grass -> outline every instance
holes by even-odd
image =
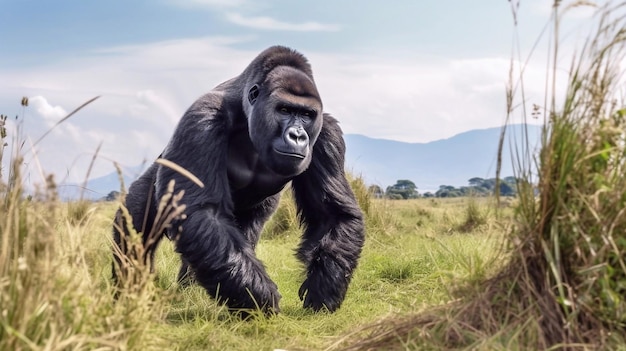
[[[114,203],[92,203],[84,201],[61,203],[56,196],[54,180],[50,177],[42,193],[26,197],[20,187],[20,169],[16,168],[11,171],[13,182],[2,187],[0,213],[0,350],[146,350],[179,349],[184,350],[343,349],[351,335],[365,326],[390,316],[403,315],[442,305],[456,298],[455,293],[461,286],[477,284],[491,274],[501,261],[502,229],[508,221],[496,218],[488,209],[494,205],[487,199],[456,199],[396,201],[373,200],[360,178],[350,179],[359,203],[366,215],[367,237],[361,260],[342,308],[334,314],[316,313],[303,309],[297,295],[304,270],[293,254],[300,240],[292,197],[286,192],[276,213],[266,227],[257,251],[283,296],[280,315],[270,318],[262,316],[244,321],[232,315],[197,286],[179,288],[175,282],[180,261],[171,242],[165,240],[157,253],[155,275],[140,262],[130,262],[129,284],[117,300],[113,298],[115,291],[111,285],[111,225],[118,205]],[[460,229],[477,212],[482,218],[481,225]]]
[[[343,347],[343,340],[355,330],[386,316],[415,312],[450,301],[452,291],[463,282],[478,281],[493,271],[491,262],[497,259],[502,237],[497,230],[496,219],[490,215],[493,226],[465,233],[455,229],[463,219],[467,200],[449,200],[373,201],[362,193],[360,201],[368,201],[369,212],[379,211],[366,244],[363,255],[344,304],[336,314],[313,313],[302,308],[297,293],[302,277],[302,267],[293,255],[300,238],[293,221],[282,225],[280,232],[272,222],[265,231],[272,231],[259,244],[257,252],[283,295],[280,314],[272,318],[259,317],[245,322],[231,315],[197,286],[181,289],[175,283],[180,260],[166,239],[157,253],[155,276],[144,271],[138,281],[141,286],[114,302],[110,279],[110,249],[111,223],[116,207],[115,203],[60,203],[52,195],[28,200],[18,196],[8,201],[14,205],[1,214],[3,249],[0,259],[0,290],[0,349],[24,350],[31,349],[63,350],[67,349],[142,350],[178,349],[184,350],[337,349]],[[293,205],[287,195],[281,205],[287,212]],[[11,221],[18,221],[16,231],[7,231]],[[279,213],[272,221],[284,220]],[[413,223],[421,220],[419,230]]]
[[[293,254],[300,238],[287,228],[282,236],[276,234],[260,241],[257,252],[265,264],[271,277],[275,280],[283,297],[281,301],[281,314],[273,318],[244,321],[234,318],[208,297],[201,288],[196,286],[178,291],[174,283],[179,261],[173,251],[171,243],[164,243],[157,257],[158,280],[163,288],[176,290],[175,296],[170,302],[165,320],[155,324],[157,334],[164,336],[166,345],[175,345],[181,349],[215,350],[232,349],[314,349],[339,348],[341,337],[349,334],[355,329],[389,315],[422,310],[428,306],[441,304],[450,300],[452,288],[466,281],[482,279],[491,269],[488,261],[497,257],[501,237],[496,233],[450,233],[449,228],[440,228],[435,214],[427,225],[435,232],[441,233],[441,237],[435,238],[411,230],[395,229],[383,236],[371,238],[364,249],[362,259],[342,308],[334,314],[316,314],[303,309],[296,293],[302,281],[302,267]],[[428,201],[414,200],[410,201],[394,201],[383,205],[391,211],[418,209],[428,205]],[[382,206],[382,202],[373,202],[373,206]],[[446,208],[447,202],[439,206]]]

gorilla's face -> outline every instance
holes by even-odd
[[[284,176],[295,176],[305,171],[311,161],[313,146],[321,130],[323,118],[321,101],[314,82],[302,72],[291,67],[282,67],[275,68],[268,76],[261,86],[254,85],[248,92],[248,99],[253,108],[248,120],[249,134],[262,162],[273,171]]]

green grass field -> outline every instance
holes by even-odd
[[[504,224],[496,220],[486,200],[477,205],[484,214],[485,222],[468,232],[460,230],[466,218],[468,199],[424,200],[376,202],[372,204],[389,212],[388,230],[384,233],[370,234],[347,297],[341,309],[335,313],[313,313],[303,309],[297,295],[304,271],[293,255],[299,241],[298,233],[292,231],[284,235],[274,234],[272,239],[261,240],[257,252],[283,295],[280,314],[272,318],[261,317],[250,321],[243,321],[232,316],[215,302],[198,286],[179,290],[175,283],[179,260],[170,242],[164,241],[157,258],[157,293],[169,297],[159,302],[160,316],[148,322],[143,337],[150,339],[155,338],[154,349],[179,348],[183,350],[218,350],[323,349],[343,346],[341,338],[382,318],[416,312],[432,306],[445,303],[454,298],[455,289],[469,281],[479,281],[496,268]],[[99,242],[102,246],[93,248],[98,265],[91,267],[92,274],[102,280],[101,285],[106,286],[109,272],[107,242],[113,207],[109,205],[100,205],[80,231],[94,238],[84,238],[91,242]]]
[[[261,239],[257,252],[283,296],[280,315],[269,318],[261,316],[245,321],[233,316],[197,286],[179,288],[175,281],[180,262],[171,242],[164,240],[157,254],[155,274],[147,274],[137,289],[132,289],[118,301],[113,300],[110,278],[111,248],[111,222],[117,205],[113,203],[85,203],[63,204],[52,201],[21,203],[20,208],[8,209],[7,215],[16,210],[20,218],[7,216],[3,248],[14,248],[16,252],[3,252],[4,274],[0,285],[10,294],[2,298],[2,349],[155,349],[205,350],[340,349],[349,344],[351,335],[384,318],[406,315],[449,302],[459,287],[483,280],[499,265],[502,240],[509,218],[497,220],[489,199],[463,199],[446,200],[371,201],[368,211],[377,213],[380,219],[368,235],[362,258],[342,308],[335,313],[315,313],[303,309],[297,295],[304,271],[293,255],[299,241],[299,229],[287,226],[283,232],[266,233],[271,239]],[[466,227],[468,208],[473,208],[482,221],[469,231]],[[20,248],[6,240],[13,224]],[[278,212],[293,207],[288,196]],[[275,228],[277,223],[270,223],[267,228]]]

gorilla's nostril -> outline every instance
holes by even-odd
[[[297,141],[299,138],[299,136],[297,132],[293,130],[290,130],[288,134],[290,140]]]
[[[308,137],[306,133],[303,129],[297,128],[290,128],[287,133],[287,135],[288,139],[298,145],[306,143],[308,141]]]

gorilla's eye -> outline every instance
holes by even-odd
[[[291,112],[289,108],[285,106],[282,106],[278,108],[278,111],[282,114],[290,114],[290,112]]]
[[[317,113],[315,110],[305,109],[300,112],[300,116],[303,120],[304,122],[308,123],[312,121],[316,118],[317,114]]]

